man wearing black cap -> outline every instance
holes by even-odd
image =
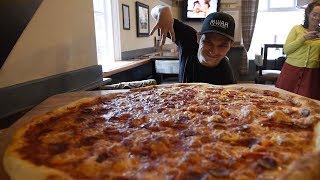
[[[152,9],[151,14],[157,22],[150,34],[152,35],[157,29],[161,29],[162,43],[163,45],[167,36],[174,42],[177,44],[179,52],[179,82],[201,82],[220,85],[236,83],[233,73],[232,68],[226,55],[230,49],[234,40],[234,36],[235,22],[231,15],[225,13],[219,12],[209,14],[205,19],[202,26],[201,31],[197,33],[194,29],[178,20],[173,18],[170,8],[162,5],[158,5]]]

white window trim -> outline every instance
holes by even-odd
[[[100,31],[100,33],[106,34],[102,37],[98,37],[101,35],[97,34],[96,35],[97,43],[99,38],[105,38],[104,43],[101,45],[104,47],[99,47],[103,49],[103,55],[97,56],[98,58],[98,62],[102,67],[103,71],[105,72],[113,68],[114,65],[116,60],[121,60],[121,46],[120,29],[119,4],[118,0],[99,0],[103,6],[103,12],[101,12],[103,18],[104,28],[103,32]],[[98,12],[94,11],[96,12],[94,13],[100,13]]]
[[[266,10],[258,10],[261,12],[277,12],[281,11],[279,12],[284,11],[296,11],[297,7],[297,0],[294,0],[294,5],[292,7],[284,8],[270,8],[270,0],[267,0],[267,5],[268,3],[267,7],[268,6]]]
[[[303,10],[296,7],[293,9],[296,11],[300,11],[301,16],[300,14],[299,16],[294,18],[295,19],[287,19],[289,20],[285,23],[288,24],[292,24],[287,27],[280,29],[283,31],[276,33],[273,31],[275,28],[279,28],[279,19],[274,19],[274,22],[267,22],[263,21],[264,24],[269,24],[272,29],[271,31],[267,28],[262,28],[264,32],[261,35],[262,29],[261,31],[261,25],[260,28],[256,27],[251,45],[251,46],[248,52],[248,58],[252,60],[253,59],[255,58],[255,54],[260,54],[261,48],[265,44],[274,44],[272,43],[284,44],[286,37],[290,30],[294,25],[303,23]],[[257,19],[256,24],[257,26],[260,22],[260,26],[261,24],[261,19],[258,23],[258,21],[260,18],[261,14],[288,12],[283,9],[285,8],[278,8],[278,10],[277,11],[273,11],[269,9],[269,11],[264,10],[264,11],[259,10]],[[276,51],[272,51],[275,49],[272,49],[269,53],[271,59],[278,57],[280,53]],[[287,31],[286,35],[284,37],[283,33],[284,34],[283,30]],[[266,15],[263,15],[264,19],[270,16]],[[259,1],[264,1],[269,3],[269,0],[261,0]],[[295,13],[295,12],[290,10],[290,14]],[[280,21],[282,25],[285,24]],[[274,28],[271,26],[275,24]],[[263,36],[265,38],[260,38]],[[291,22],[293,23],[289,23],[289,21]]]
[[[112,62],[116,59],[112,58],[115,57],[114,50],[114,41],[113,30],[113,26],[114,26],[112,21],[113,17],[112,6],[111,2],[113,1],[105,0],[104,0],[105,6],[105,15],[104,13],[105,22],[106,40],[107,46],[105,47],[109,48],[109,57],[112,57],[107,59],[102,60],[101,65],[102,63],[103,67],[108,65],[109,64],[108,62],[110,61]]]
[[[115,60],[120,60],[122,59],[121,52],[121,46],[120,23],[119,8],[119,4],[118,0],[111,0],[111,7],[112,15],[109,17],[112,17],[113,21],[111,21],[113,26],[113,31],[112,29],[113,34],[113,38],[114,56]],[[110,1],[108,0],[107,0],[105,1]]]

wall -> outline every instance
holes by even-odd
[[[13,48],[6,61],[0,70],[0,88],[6,87],[25,82],[62,73],[79,69],[97,64],[94,25],[93,7],[92,0],[70,0],[66,1],[62,0],[44,0]]]
[[[221,0],[220,11],[226,12],[233,16],[235,20],[236,27],[235,32],[235,43],[237,44],[241,44],[241,20],[240,16],[241,6],[241,1],[233,0]],[[174,17],[181,20],[182,18],[181,14],[182,10],[181,7],[183,6],[182,4],[183,2],[179,0],[174,0],[172,5],[173,7],[173,13]],[[202,24],[202,22],[184,22],[187,24],[193,27],[195,30],[200,31]]]
[[[0,3],[0,40],[1,38],[0,45],[0,68],[1,68],[15,44],[26,27],[43,0],[23,0],[25,1],[17,0],[1,0]]]
[[[139,49],[149,48],[154,46],[154,37],[157,35],[155,34],[149,37],[137,37],[136,32],[136,24],[135,1],[127,0],[119,0],[120,24],[121,32],[121,52],[129,52],[129,54],[133,54],[135,56],[139,55]],[[150,11],[155,6],[159,4],[167,5],[172,7],[172,11],[175,18],[181,19],[181,14],[182,0],[173,0],[171,4],[167,1],[161,0],[155,0],[151,1],[145,0],[139,0],[139,2],[143,3],[148,5]],[[221,10],[225,11],[229,11],[238,12],[238,15],[240,15],[241,1],[233,0],[221,0]],[[122,4],[129,5],[130,17],[130,30],[124,30],[122,20]],[[240,18],[235,18],[239,20],[235,24],[238,25],[236,29],[235,40],[237,44],[241,44],[241,40],[240,23]],[[202,23],[200,22],[185,22],[194,28],[199,31],[201,27]],[[150,16],[150,32],[155,24],[155,20]],[[165,44],[172,44],[172,40],[167,40]]]
[[[94,30],[93,5],[91,0],[70,0],[66,1],[60,0],[44,0],[40,7],[33,17],[9,55],[4,65],[0,70],[0,88],[10,86],[29,81],[91,66],[97,64],[95,39]],[[135,1],[127,0],[119,0],[119,4],[121,35],[121,45],[122,51],[130,51],[154,46],[154,35],[149,37],[136,37],[136,30]],[[122,17],[122,4],[129,4],[130,16],[130,30],[123,30]],[[151,1],[145,0],[139,0],[139,2],[149,5],[150,12],[154,6],[159,4],[170,5],[158,0]],[[173,14],[176,16],[182,11],[176,6],[172,6]],[[154,19],[150,16],[150,31],[156,23]],[[202,23],[190,23],[196,29],[200,29]],[[166,43],[172,43],[168,39]],[[222,0],[223,3],[229,0]],[[174,3],[180,1],[173,1]]]
[[[155,35],[148,37],[137,37],[136,28],[136,15],[135,2],[137,1],[127,0],[119,0],[120,23],[121,33],[121,51],[129,51],[138,49],[142,49],[148,47],[153,47],[154,45],[154,40],[153,38]],[[122,12],[122,4],[125,4],[129,6],[130,18],[130,30],[124,30],[123,28],[122,17],[123,19]],[[149,6],[149,12],[151,12],[151,9],[155,6],[160,4],[170,6],[172,5],[159,0],[151,0],[153,1],[145,0],[140,0],[138,1]],[[150,33],[152,29],[156,22],[151,16],[149,16],[150,28]]]

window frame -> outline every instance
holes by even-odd
[[[267,9],[257,10],[260,12],[274,12],[289,11],[295,11],[297,8],[297,0],[291,0],[294,2],[292,7],[282,8],[284,7],[275,8],[271,8],[270,6],[271,2],[270,1],[272,0],[266,0],[267,2]],[[259,3],[262,1],[264,0],[260,0]]]
[[[268,10],[270,11],[263,10],[259,10],[257,16],[255,31],[254,32],[253,37],[250,48],[248,52],[248,57],[249,61],[254,59],[256,54],[260,54],[261,46],[262,48],[264,44],[284,44],[285,42],[284,30],[288,32],[285,32],[287,36],[290,30],[294,25],[301,24],[303,23],[304,15],[303,17],[304,11],[304,10],[298,7],[296,7],[289,10],[286,8],[280,8],[276,10],[270,9]],[[285,13],[288,17],[288,14],[299,14],[298,18],[292,19],[288,21],[284,22],[282,22],[278,19],[271,22],[270,17],[269,15],[260,15],[263,14],[271,14],[269,13],[274,13],[278,14]],[[271,55],[271,60],[279,54],[278,52],[274,52],[271,50],[269,54]],[[275,28],[280,28],[279,24],[283,25],[280,32],[278,30],[276,34],[274,31]],[[267,26],[269,26],[269,27],[273,26],[272,30],[267,28],[263,26],[261,26],[261,22]],[[269,0],[260,0],[259,3],[262,1],[269,3]],[[269,18],[268,22],[265,21]],[[301,12],[296,12],[296,11],[300,11]],[[294,1],[297,2],[296,0]]]
[[[116,60],[120,60],[122,59],[121,54],[121,37],[120,32],[121,34],[120,25],[119,4],[118,0],[95,0],[100,2],[96,4],[102,5],[104,7],[96,7],[97,8],[103,9],[103,12],[99,11],[96,10],[94,5],[93,5],[94,17],[95,15],[94,20],[96,30],[96,34],[97,60],[98,64],[101,65],[104,72],[108,71],[112,65],[113,64],[114,64]],[[99,37],[99,34],[97,34],[98,30],[96,22],[97,22],[96,15],[97,14],[103,15],[104,24],[105,38],[103,37]],[[102,49],[98,49],[98,39],[100,38],[105,39],[104,46],[103,50],[104,49],[102,57],[98,55],[98,51]],[[117,20],[114,19],[119,19]],[[94,4],[94,0],[93,3]]]

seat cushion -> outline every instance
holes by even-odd
[[[140,87],[144,87],[152,85],[157,85],[157,83],[155,79],[148,79],[146,80],[137,81],[125,82],[118,83],[116,84],[106,85],[99,87],[99,90],[105,90],[122,89],[131,89]]]
[[[265,81],[271,81],[275,82],[281,71],[279,70],[262,70],[262,76],[259,76],[259,71],[257,71],[257,75],[260,80]]]
[[[262,70],[262,76],[265,76],[277,78],[279,75],[281,71],[279,70]],[[257,71],[257,74],[259,74],[259,71]]]

